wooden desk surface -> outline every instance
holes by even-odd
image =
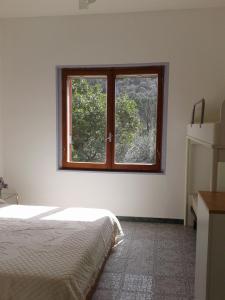
[[[208,209],[210,214],[225,214],[225,192],[214,192],[200,191],[199,193],[201,197],[206,205]]]

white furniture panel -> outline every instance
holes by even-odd
[[[208,243],[209,221],[209,214],[207,209],[202,200],[198,201],[198,214],[197,233],[196,256],[196,261],[195,284],[195,296],[196,300],[201,300],[206,299],[207,268],[208,260],[207,261],[208,255]]]
[[[225,192],[200,192],[198,196],[197,229],[196,259],[195,284],[195,300],[221,300],[225,299],[225,286],[224,282],[225,274],[225,240],[224,236],[225,220]]]

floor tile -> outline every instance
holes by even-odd
[[[196,233],[193,229],[185,227],[181,225],[132,222],[121,222],[122,228],[124,229],[125,235],[122,242],[112,250],[98,283],[92,299],[97,300],[193,300],[194,288],[195,258],[195,253]]]
[[[152,283],[153,279],[152,276],[141,275],[133,274],[126,274],[124,279],[124,283],[122,289],[122,290],[127,291],[137,292],[150,293],[152,290]]]
[[[184,262],[183,264],[184,266],[185,274],[188,280],[188,278],[194,278],[195,274],[195,264],[191,264],[191,263]]]
[[[172,296],[166,295],[168,296],[157,295],[159,296],[155,295],[157,296],[153,296],[152,300],[195,300],[191,297],[181,296]]]
[[[157,232],[156,238],[160,240],[164,239],[167,240],[182,240],[184,239],[184,235],[182,231],[180,230],[176,230],[176,227],[168,227],[170,228],[159,229]]]
[[[194,297],[194,277],[190,278],[189,277],[186,281],[186,294],[189,295],[190,299],[192,297]]]
[[[151,300],[155,299],[153,298],[153,294],[151,293],[146,294],[137,292],[125,292],[123,291],[120,296],[119,299],[120,300]]]
[[[115,258],[109,257],[109,258],[106,263],[104,268],[104,272],[116,273],[120,273],[125,272],[126,266],[127,268],[128,260],[129,259],[123,258]]]
[[[172,277],[178,276],[183,277],[184,275],[184,267],[182,263],[181,262],[177,262],[159,261],[161,262],[157,262],[155,270],[155,274],[158,276],[174,276]]]
[[[186,288],[185,281],[184,279],[179,277],[163,276],[156,276],[155,279],[155,293],[159,294],[160,295],[175,296],[179,297],[178,296],[182,297],[186,296]]]
[[[122,240],[120,244],[112,249],[111,254],[110,254],[112,258],[127,258],[130,250],[130,245],[131,241],[129,240],[123,239],[125,240]]]
[[[154,241],[152,240],[133,240],[130,245],[129,257],[136,257],[151,256],[153,255],[154,247]]]
[[[161,261],[176,262],[183,262],[184,258],[183,252],[182,249],[178,248],[173,249],[163,248],[158,248],[158,251],[156,253],[156,257],[157,261]],[[192,259],[192,257],[189,258]]]
[[[119,291],[117,290],[105,290],[97,289],[93,295],[92,298],[92,300],[118,300],[119,295]]]
[[[113,273],[103,272],[98,283],[97,288],[102,289],[111,289],[118,290],[120,288],[122,279],[122,275],[119,273]]]
[[[180,241],[178,240],[173,240],[159,239],[161,240],[157,240],[157,250],[164,249],[168,249],[178,251],[181,249],[182,245]]]
[[[145,274],[151,275],[153,274],[154,260],[153,256],[148,256],[146,257],[142,255],[139,257],[132,257],[127,260],[127,265],[125,271],[126,273],[133,274],[140,274],[147,275]]]

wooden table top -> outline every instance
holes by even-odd
[[[225,192],[214,192],[200,191],[199,193],[201,197],[206,205],[209,211],[209,213],[214,214],[225,214]]]

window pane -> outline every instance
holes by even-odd
[[[156,145],[157,123],[157,107],[158,85],[158,75],[150,75],[147,74],[143,75],[132,75],[116,76],[115,95],[116,93],[115,110],[116,113],[115,118],[116,122],[115,127],[115,159],[116,163],[133,164],[156,164]]]
[[[105,163],[106,159],[106,145],[105,141],[106,131],[106,116],[107,106],[106,102],[107,96],[107,81],[106,77],[98,76],[83,76],[79,77],[74,77],[71,79],[72,97],[71,105],[72,113],[72,131],[71,160],[74,162],[82,162]]]

